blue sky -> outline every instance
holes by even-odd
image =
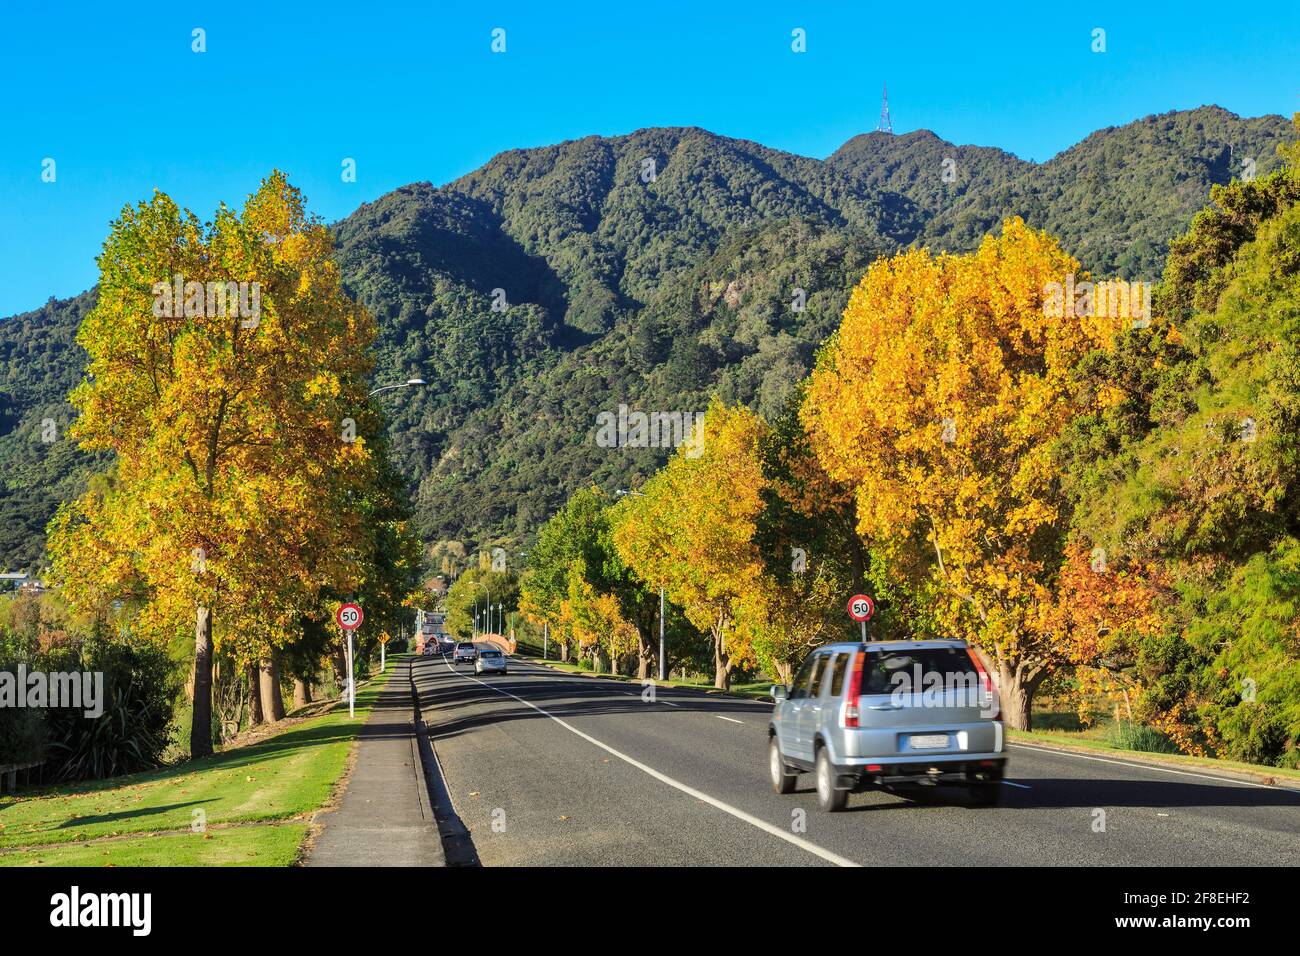
[[[1248,116],[1300,110],[1300,3],[1029,4],[785,2],[419,3],[264,3],[158,3],[121,11],[112,4],[7,4],[0,19],[0,316],[37,307],[50,295],[71,296],[95,283],[95,256],[119,208],[160,188],[207,219],[221,199],[237,205],[273,166],[286,170],[319,215],[331,222],[403,183],[452,180],[506,149],[658,125],[693,125],[819,158],[877,123],[881,82],[888,81],[895,132],[927,128],[954,142],[998,146],[1041,162],[1095,130],[1150,114],[1214,103]],[[341,162],[350,156],[357,163],[357,182],[341,182]],[[791,52],[791,30],[806,30],[807,52]],[[207,53],[192,53],[192,29],[206,30]],[[491,53],[491,31],[506,30],[506,53]],[[1092,30],[1106,30],[1106,53],[1092,53]],[[55,159],[56,182],[40,179],[45,158]]]

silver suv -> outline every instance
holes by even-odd
[[[1005,764],[1004,733],[996,691],[983,662],[964,640],[834,643],[811,652],[790,686],[773,685],[775,703],[769,728],[769,763],[772,785],[779,794],[792,792],[799,772],[814,772],[819,806],[826,811],[842,810],[850,792],[875,787],[893,788],[897,785],[961,784],[968,787],[974,804],[987,807],[998,803]]]

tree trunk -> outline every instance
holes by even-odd
[[[194,693],[190,745],[191,758],[196,758],[211,755],[213,751],[212,738],[212,700],[213,648],[211,608],[200,606],[196,610],[194,682]]]
[[[722,630],[716,630],[714,634],[715,668],[715,688],[729,691],[730,685],[731,660],[724,648],[724,638]]]
[[[654,657],[653,653],[650,649],[648,641],[643,637],[639,640],[638,655],[638,661],[637,678],[643,681],[654,676],[653,663],[654,665]]]
[[[249,727],[256,726],[264,723],[265,719],[262,705],[258,670],[256,665],[250,664],[247,669],[247,677],[249,697]]]
[[[1002,718],[1008,727],[1021,730],[1028,731],[1032,729],[1032,699],[1036,684],[1022,678],[1019,670],[1003,665],[998,668],[998,692],[1000,701]]]
[[[294,705],[295,709],[301,709],[312,702],[311,684],[302,678],[295,678],[294,683]]]
[[[274,654],[261,663],[261,686],[262,708],[267,721],[275,722],[283,719],[285,714],[280,684],[280,674],[278,662]]]
[[[854,531],[851,536],[850,545],[851,573],[855,593],[865,592],[866,553],[862,545],[861,537]]]
[[[568,663],[570,653],[568,641],[566,640],[560,642],[560,659],[562,663]]]

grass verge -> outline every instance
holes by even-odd
[[[293,861],[307,829],[309,817],[329,800],[346,764],[355,739],[380,690],[395,668],[358,687],[355,717],[349,718],[345,704],[248,745],[171,767],[112,779],[57,786],[0,798],[0,865],[287,865]]]

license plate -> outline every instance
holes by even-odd
[[[915,735],[910,738],[911,748],[915,750],[924,749],[933,749],[948,748],[950,739],[948,735]]]

